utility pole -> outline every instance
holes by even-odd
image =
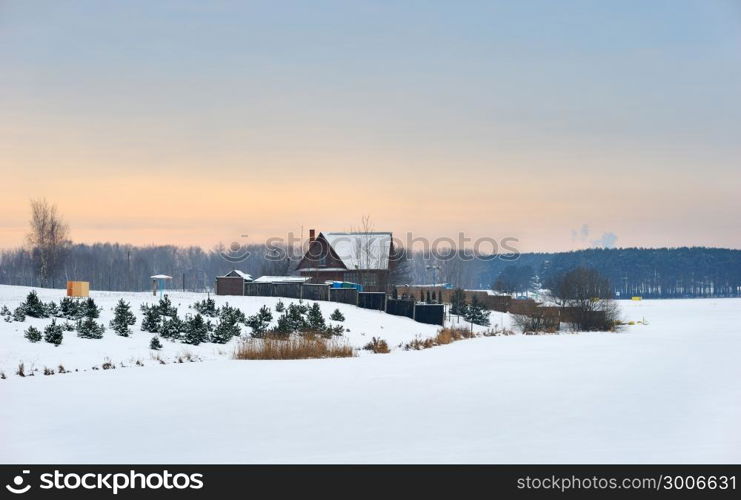
[[[127,291],[131,291],[131,280],[130,273],[131,275],[130,256],[130,249],[127,249],[127,270],[126,287]]]
[[[436,275],[437,277],[437,271],[441,269],[442,268],[438,265],[427,265],[425,270],[431,270],[433,275],[433,289],[435,284],[437,284],[437,280]]]

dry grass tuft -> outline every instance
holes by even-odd
[[[423,339],[421,338],[416,338],[409,342],[400,346],[403,350],[421,350],[430,348],[435,346],[434,338],[431,337]]]
[[[335,358],[354,357],[355,353],[349,344],[332,339],[326,339],[316,336],[306,335],[287,339],[271,337],[260,339],[247,339],[238,344],[234,353],[234,359],[251,360],[289,360],[323,358]]]
[[[154,360],[158,361],[160,365],[165,365],[166,363],[162,358],[159,353],[155,353],[157,354],[150,354],[151,359]]]
[[[459,328],[444,328],[437,332],[436,337],[423,338],[417,338],[401,346],[405,350],[420,350],[442,345],[446,345],[459,340],[468,339],[477,337],[477,334],[474,333],[467,329]]]
[[[445,328],[440,330],[434,339],[438,345],[443,345],[451,343],[455,341],[473,338],[477,335],[467,329],[459,328]]]
[[[505,328],[500,328],[497,324],[492,328],[490,328],[483,332],[482,331],[482,336],[486,337],[499,336],[508,336],[515,335],[515,332],[513,330]]]
[[[379,338],[373,337],[371,341],[363,347],[364,350],[368,350],[378,354],[378,353],[385,354],[391,352],[386,341]]]

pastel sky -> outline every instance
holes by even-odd
[[[44,197],[56,203],[69,222],[75,242],[117,241],[139,244],[195,244],[208,247],[249,235],[250,242],[307,229],[342,230],[356,226],[363,214],[370,214],[377,229],[424,236],[518,237],[520,250],[568,250],[600,243],[622,246],[708,245],[741,248],[741,4],[738,0],[570,1],[234,1],[68,1],[0,0],[0,248],[23,244],[30,198]]]

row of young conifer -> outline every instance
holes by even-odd
[[[167,295],[154,304],[143,304],[140,309],[143,316],[140,326],[141,331],[155,334],[150,341],[151,349],[160,349],[162,345],[159,337],[194,345],[208,342],[222,344],[242,335],[242,326],[249,328],[249,335],[254,338],[262,338],[268,335],[286,338],[293,334],[313,333],[326,337],[342,335],[344,328],[341,324],[330,324],[325,318],[318,303],[308,305],[302,301],[286,305],[280,300],[276,306],[277,319],[273,327],[274,313],[269,307],[263,305],[255,315],[247,316],[239,309],[228,304],[218,307],[212,297],[199,301],[190,306],[195,312],[180,318],[177,309]],[[42,331],[31,325],[23,334],[31,342],[46,341],[57,346],[62,343],[65,332],[77,332],[78,338],[101,339],[107,327],[96,321],[101,311],[92,298],[77,300],[66,297],[58,303],[40,301],[36,292],[31,291],[25,301],[12,312],[4,305],[0,313],[7,321],[25,321],[26,317],[53,319]],[[120,298],[113,310],[114,316],[108,325],[115,334],[125,337],[132,335],[137,319],[128,302]],[[337,308],[328,319],[339,323],[346,319]]]

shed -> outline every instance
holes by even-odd
[[[89,297],[89,282],[85,281],[67,281],[67,296],[74,297]]]
[[[247,273],[235,269],[222,276],[216,277],[216,295],[244,295],[244,284],[253,281],[252,276]]]

